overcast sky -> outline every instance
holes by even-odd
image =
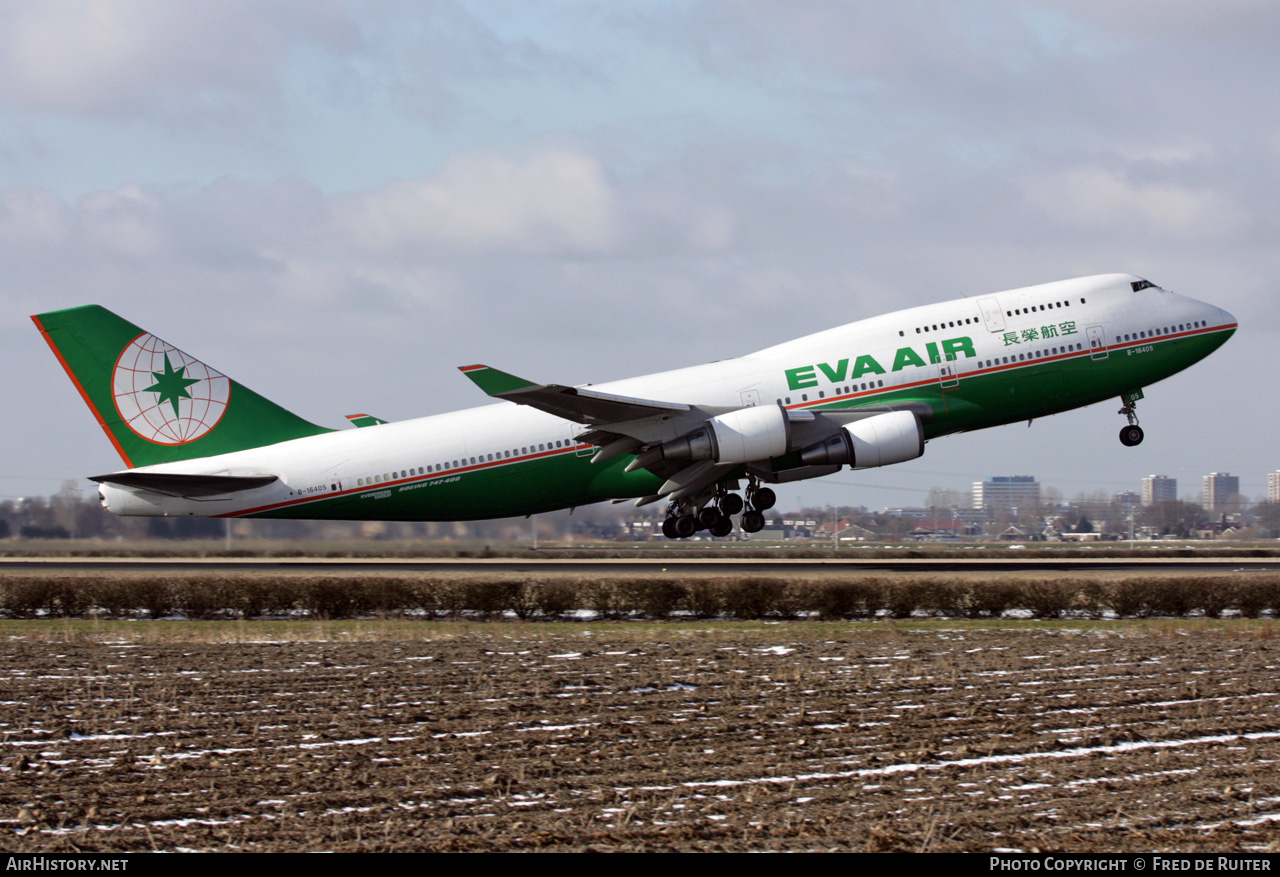
[[[1280,469],[1280,409],[1269,380],[1277,366],[1280,173],[1280,5],[1266,0],[1074,2],[684,2],[225,0],[221,2],[6,0],[0,15],[0,364],[9,376],[0,497],[53,493],[64,480],[118,469],[121,463],[29,320],[30,313],[99,302],[306,418],[336,427],[353,411],[399,420],[486,402],[455,366],[482,361],[545,383],[599,382],[739,355],[786,339],[899,308],[1092,273],[1127,271],[1234,312],[1242,328],[1219,353],[1147,391],[1138,411],[1148,438],[1138,449],[1120,446],[1118,402],[930,444],[920,461],[783,487],[780,504],[922,505],[931,486],[960,489],[990,475],[1033,474],[1065,494],[1133,489],[1151,472],[1179,478],[1179,494],[1199,500],[1200,475],[1230,471],[1250,498],[1265,495],[1266,473]]]

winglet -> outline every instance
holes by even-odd
[[[477,364],[458,368],[486,394],[497,397],[505,393],[532,387],[541,386],[531,382],[485,365]]]

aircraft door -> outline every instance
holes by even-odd
[[[1102,360],[1108,358],[1109,353],[1105,339],[1105,334],[1102,326],[1097,325],[1093,326],[1089,326],[1086,330],[1092,360]]]
[[[583,425],[571,424],[569,428],[570,442],[570,446],[576,448],[576,457],[593,456],[598,449],[594,446],[580,441],[576,436],[587,431],[590,427]]]
[[[938,372],[941,387],[944,391],[958,386],[959,382],[959,363],[957,362],[954,354],[948,353],[944,361],[938,363]]]
[[[760,400],[760,395],[759,390],[755,389],[743,390],[740,395],[744,407],[754,407],[758,405]]]
[[[997,300],[993,298],[979,299],[979,305],[988,331],[993,333],[1005,331],[1004,313]]]

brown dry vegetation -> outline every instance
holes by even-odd
[[[1280,800],[1276,621],[646,623],[568,625],[415,621],[210,623],[74,620],[2,622],[0,731],[0,847],[13,851],[192,849],[239,850],[1154,850],[1207,851],[1273,849]]]
[[[177,615],[192,619],[413,617],[423,619],[561,619],[585,612],[606,620],[675,618],[784,619],[808,618],[856,620],[879,617],[997,618],[1012,612],[1040,619],[1117,617],[1121,618],[1241,615],[1252,618],[1280,611],[1280,576],[1273,574],[1076,575],[1050,578],[1035,574],[840,574],[776,576],[577,574],[549,575],[462,573],[353,573],[325,575],[254,572],[179,574],[137,572],[43,574],[15,573],[0,580],[0,618],[62,617],[159,618]]]
[[[229,549],[223,540],[40,540],[20,539],[0,540],[0,557],[21,558],[309,558],[436,559],[444,558],[665,559],[715,558],[734,559],[890,558],[1009,559],[1009,543],[859,543],[834,550],[827,543],[816,541],[776,541],[757,537],[750,542],[567,542],[543,542],[540,551],[532,551],[529,542],[501,542],[492,540],[324,541],[237,539]],[[1128,542],[1056,543],[1026,542],[1018,558],[1253,558],[1280,557],[1276,540],[1242,542],[1177,540],[1136,542],[1132,549]]]

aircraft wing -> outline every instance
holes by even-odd
[[[537,384],[484,365],[471,365],[459,369],[480,388],[492,397],[530,406],[575,423],[586,423],[590,428],[576,436],[577,441],[595,445],[600,449],[591,458],[592,463],[599,463],[624,454],[638,455],[626,467],[627,473],[641,467],[665,480],[655,495],[639,498],[637,506],[663,499],[678,499],[703,493],[739,466],[741,462],[719,462],[708,459],[664,458],[663,443],[691,430],[701,429],[718,410],[698,408],[688,404],[620,396],[581,387]],[[817,419],[810,411],[782,411],[787,424],[809,424]],[[688,415],[688,422],[680,424],[681,415]],[[770,405],[765,410],[778,411]]]
[[[530,406],[565,419],[598,427],[689,411],[691,406],[685,404],[620,396],[594,391],[588,388],[537,384],[484,365],[469,365],[459,369],[484,392],[492,397]]]
[[[176,497],[197,498],[227,494],[260,488],[276,482],[279,478],[275,475],[253,476],[199,475],[189,474],[127,471],[91,477],[91,481],[144,490]]]

